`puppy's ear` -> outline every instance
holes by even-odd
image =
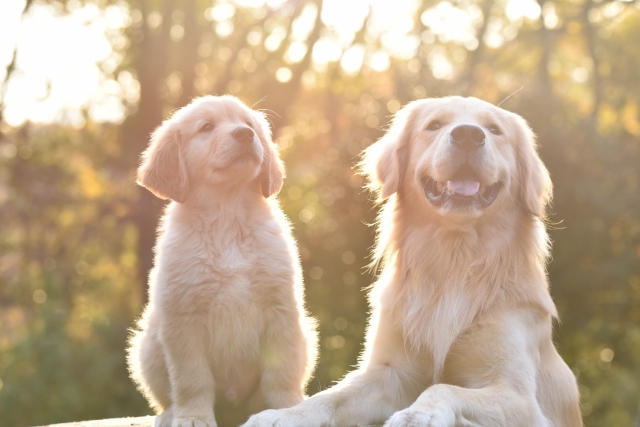
[[[170,199],[181,203],[185,201],[189,185],[187,170],[181,150],[180,132],[172,126],[170,122],[166,122],[153,132],[149,146],[143,153],[141,157],[141,163],[137,172],[137,183],[151,191],[155,195],[162,199]]]
[[[552,185],[549,173],[545,166],[540,159],[536,149],[535,136],[525,120],[518,116],[516,118],[519,138],[517,150],[518,150],[517,159],[519,190],[518,198],[521,204],[528,212],[537,217],[544,218],[546,206],[552,200]]]
[[[259,177],[262,193],[265,198],[271,197],[279,192],[282,187],[285,175],[285,171],[283,163],[279,156],[277,148],[275,144],[272,140],[270,127],[268,122],[262,113],[254,112],[258,123],[257,132],[263,147],[263,160]]]
[[[407,166],[408,147],[411,131],[411,127],[417,104],[414,102],[399,110],[394,117],[391,126],[383,137],[365,150],[359,166],[360,172],[367,177],[369,189],[377,193],[379,202],[386,199],[398,191],[405,173]]]

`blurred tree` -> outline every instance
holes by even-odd
[[[549,266],[552,293],[562,317],[556,333],[559,349],[580,382],[586,426],[632,426],[638,414],[640,391],[640,195],[638,191],[640,155],[640,91],[636,84],[640,60],[640,3],[616,1],[469,0],[378,3],[368,8],[335,0],[225,1],[176,0],[100,1],[100,8],[123,7],[130,19],[118,48],[124,59],[110,76],[123,84],[131,78],[139,87],[139,95],[122,99],[129,112],[121,126],[95,123],[86,113],[87,126],[80,131],[61,126],[25,126],[15,130],[2,123],[0,155],[0,425],[19,426],[93,418],[151,413],[126,376],[123,351],[127,332],[146,297],[146,280],[161,202],[133,183],[136,164],[152,130],[176,108],[198,95],[232,93],[268,113],[289,175],[280,197],[298,238],[307,287],[307,303],[321,325],[321,360],[308,392],[315,393],[342,377],[357,360],[362,344],[367,313],[366,290],[374,276],[366,269],[376,211],[353,168],[361,150],[381,136],[390,116],[403,104],[418,97],[462,94],[480,97],[524,116],[539,136],[540,150],[555,183],[555,205],[549,224],[554,242],[553,259]],[[78,6],[79,1],[47,1],[63,14]]]

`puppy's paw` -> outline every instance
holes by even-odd
[[[449,411],[445,411],[429,409],[411,408],[396,412],[384,425],[384,427],[451,427],[455,426],[455,417],[453,413]]]
[[[284,410],[279,410],[269,409],[250,417],[246,423],[242,427],[299,427],[305,425],[299,421],[301,421],[299,417],[292,416]]]
[[[166,410],[156,417],[154,427],[172,427],[173,415],[171,410],[169,409]]]
[[[217,424],[214,418],[187,417],[181,417],[179,418],[174,418],[171,427],[217,427]]]

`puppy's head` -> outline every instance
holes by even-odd
[[[370,185],[382,201],[397,192],[416,201],[419,209],[446,217],[475,218],[506,210],[520,209],[539,217],[544,216],[545,207],[551,196],[551,184],[548,173],[536,152],[533,133],[521,117],[475,98],[450,97],[439,99],[428,99],[411,102],[397,113],[391,127],[385,136],[366,150],[362,164],[364,172],[369,176]]]
[[[148,149],[142,154],[142,160],[137,175],[137,182],[161,198],[183,203],[191,190],[196,187],[223,188],[235,190],[257,180],[262,193],[266,198],[276,194],[282,186],[284,169],[273,141],[268,123],[263,114],[250,109],[235,97],[227,96],[206,96],[197,99],[177,112],[153,132]]]

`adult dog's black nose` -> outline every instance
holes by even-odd
[[[243,143],[251,143],[253,140],[254,136],[254,132],[251,128],[247,127],[239,127],[233,132],[233,136],[238,142]]]
[[[455,145],[466,150],[472,150],[480,147],[485,144],[485,133],[480,127],[473,125],[459,125],[452,129],[450,136],[450,141]]]

